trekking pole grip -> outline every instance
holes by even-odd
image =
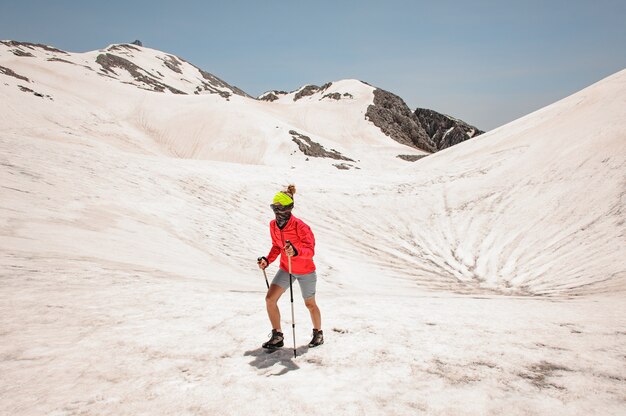
[[[269,283],[267,277],[266,271],[264,267],[262,270],[266,283],[267,288],[269,289]],[[260,263],[264,258],[265,257],[258,257],[257,262]]]

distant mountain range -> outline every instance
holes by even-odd
[[[249,134],[250,130],[261,129],[259,124],[277,124],[265,117],[254,126],[245,127],[246,123],[220,114],[234,108],[233,97],[239,97],[237,113],[241,114],[266,113],[286,124],[282,138],[294,143],[304,156],[312,157],[310,151],[302,151],[306,146],[300,137],[306,137],[320,149],[319,156],[329,158],[330,146],[341,145],[348,154],[355,141],[373,144],[372,140],[380,144],[381,138],[385,136],[407,147],[407,152],[396,150],[396,156],[403,160],[418,160],[426,154],[411,154],[410,148],[430,153],[436,152],[479,135],[482,131],[463,122],[430,110],[418,109],[413,112],[399,96],[361,81],[349,80],[330,82],[321,86],[306,85],[294,91],[269,91],[256,98],[179,57],[142,46],[140,42],[112,45],[102,50],[84,53],[70,53],[47,45],[13,41],[0,42],[0,76],[20,81],[14,86],[22,92],[53,101],[60,98],[59,91],[43,91],[45,85],[52,86],[61,78],[75,84],[90,83],[82,88],[97,89],[92,83],[110,86],[112,80],[134,87],[138,90],[177,95],[216,96],[210,115],[198,110],[196,122],[205,123],[207,118],[215,117],[235,122],[243,129],[237,133],[237,125],[228,125],[229,136]],[[161,132],[157,141],[165,141],[173,154],[181,157],[230,159],[230,155],[220,154],[213,146],[213,153],[205,152],[207,146],[201,143],[193,144],[195,150],[180,149],[181,138],[174,139],[176,127],[168,134]],[[146,114],[142,128],[150,134],[163,129],[144,122],[150,116]],[[214,136],[217,132],[200,129],[204,137]],[[357,167],[358,154],[345,158],[355,163],[351,167]],[[118,94],[115,99],[125,101],[128,97]],[[60,84],[54,88],[71,89],[68,85]],[[251,103],[266,103],[262,108]],[[279,108],[285,111],[281,114],[275,110]],[[379,132],[372,131],[371,126],[375,126]],[[194,121],[190,119],[186,123],[193,125]],[[160,118],[154,124],[162,124]],[[336,126],[332,130],[324,126]]]

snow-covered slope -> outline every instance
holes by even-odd
[[[401,248],[394,252],[394,263],[405,265],[407,274],[413,267],[415,275],[426,276],[429,281],[451,280],[471,291],[481,288],[491,288],[497,292],[535,294],[566,293],[573,294],[622,291],[626,288],[625,192],[626,186],[626,71],[622,71],[574,95],[478,138],[430,156],[405,170],[407,177],[397,184],[397,196],[380,204],[396,206],[397,215],[385,216],[378,222],[376,235],[386,235],[385,230],[394,229],[385,245],[389,246],[400,241]]]
[[[70,54],[35,45],[18,53],[7,43],[0,45],[0,325],[0,414],[289,414],[300,413],[367,414],[527,414],[616,415],[623,413],[625,294],[624,192],[626,183],[626,71],[622,71],[566,99],[501,128],[410,164],[395,155],[422,153],[391,141],[361,116],[373,98],[373,87],[355,80],[340,81],[293,101],[298,91],[268,102],[239,95],[229,87],[211,86],[233,94],[193,94],[200,81],[191,66],[182,65],[190,87],[165,70],[162,52],[127,50],[155,80],[188,94],[146,91],[151,86],[124,69],[103,73],[96,62],[100,53]],[[265,281],[256,266],[256,257],[267,254],[271,197],[288,181],[298,185],[295,213],[315,231],[318,293],[327,341],[321,349],[307,350],[309,319],[295,288],[298,358],[293,360],[289,349],[268,356],[258,348],[268,327],[264,302]],[[328,153],[353,159],[316,158],[303,153],[315,141]],[[335,169],[339,163],[355,169]]]
[[[306,190],[302,209],[317,226],[343,242],[349,256],[334,258],[328,265],[336,268],[350,258],[391,268],[403,277],[409,276],[425,286],[460,291],[490,291],[519,294],[582,293],[624,289],[623,193],[626,116],[624,71],[566,99],[472,141],[410,164],[395,157],[402,151],[419,152],[393,142],[363,116],[373,97],[374,88],[356,79],[333,82],[320,87],[307,86],[269,102],[240,95],[220,80],[209,86],[223,93],[200,95],[192,94],[204,80],[197,68],[155,50],[128,45],[116,45],[99,52],[72,54],[39,45],[4,42],[0,65],[3,69],[1,95],[8,109],[0,115],[5,140],[34,140],[42,147],[41,139],[49,140],[53,147],[45,152],[52,155],[60,142],[78,149],[110,147],[112,161],[124,159],[127,152],[155,157],[155,165],[176,163],[176,158],[209,160],[231,163],[217,171],[233,171],[238,178],[243,163],[253,169],[245,180],[263,188],[272,177],[296,179]],[[101,57],[112,53],[129,60],[174,90],[190,83],[186,94],[146,92],[143,84],[123,79],[134,71],[118,67],[96,68]],[[36,152],[19,157],[13,145],[9,165],[16,159],[26,163]],[[270,169],[262,176],[252,166],[265,165]],[[243,197],[240,182],[234,181],[234,194]],[[338,192],[348,201],[333,207]],[[335,167],[361,169],[340,174]],[[215,209],[215,219],[224,214],[221,207]],[[23,189],[19,181],[10,187]],[[134,192],[129,187],[119,195]]]

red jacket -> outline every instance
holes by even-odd
[[[314,235],[310,227],[301,220],[292,215],[288,222],[282,230],[278,227],[275,220],[270,221],[270,233],[272,240],[272,247],[267,257],[268,263],[271,263],[281,254],[280,264],[280,268],[289,272],[288,263],[288,259],[284,249],[288,239],[298,254],[291,258],[292,274],[307,274],[317,270],[313,261],[315,242]]]

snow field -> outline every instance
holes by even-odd
[[[626,375],[624,194],[626,142],[624,138],[626,73],[621,72],[566,99],[490,133],[410,164],[394,159],[406,149],[374,133],[371,125],[353,121],[369,100],[366,85],[350,80],[332,84],[338,93],[350,89],[356,102],[327,102],[311,96],[287,106],[287,96],[274,103],[259,103],[243,97],[189,96],[149,93],[79,66],[37,58],[2,56],[2,64],[34,80],[28,83],[3,75],[0,96],[7,108],[0,117],[0,415],[175,414],[179,415],[292,413],[473,415],[623,415]],[[318,299],[327,343],[309,351],[310,320],[295,286],[298,358],[293,359],[288,294],[280,300],[287,347],[269,356],[259,348],[269,330],[264,303],[265,282],[255,260],[269,251],[269,203],[274,193],[289,182],[297,185],[295,214],[311,225],[317,239]],[[359,161],[360,170],[339,171],[328,160],[306,160],[289,137],[290,128]],[[53,98],[43,99],[17,89],[22,84]],[[88,53],[66,57],[88,65]],[[141,65],[155,61],[149,50]]]

